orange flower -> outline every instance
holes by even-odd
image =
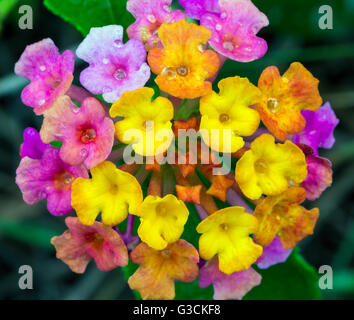
[[[212,77],[217,71],[219,67],[219,59],[216,53],[211,50],[204,50],[204,46],[207,42],[212,33],[205,27],[194,24],[188,24],[184,19],[172,24],[163,24],[158,31],[159,36],[164,48],[154,48],[149,51],[148,61],[152,71],[159,76],[155,80],[161,90],[181,99],[193,99],[208,94],[212,89],[212,83],[205,80]]]
[[[190,186],[186,186],[176,185],[176,190],[177,198],[185,202],[192,202],[196,204],[200,204],[200,197],[202,186],[203,185]]]
[[[276,235],[278,235],[282,243],[284,249],[292,249],[297,243],[308,235],[312,234],[319,215],[319,211],[318,208],[307,210],[303,207],[299,205],[306,199],[306,193],[305,189],[298,187],[293,187],[279,195],[266,197],[256,208],[253,215],[259,220],[259,228],[255,235],[255,241],[263,246],[267,246],[272,242]]]
[[[281,77],[277,67],[273,66],[266,68],[259,79],[258,86],[264,95],[261,103],[256,104],[256,108],[260,114],[263,122],[268,129],[280,140],[285,140],[288,134],[295,134],[300,132],[305,128],[306,122],[304,118],[301,114],[301,110],[309,110],[316,111],[322,106],[322,99],[319,94],[318,87],[319,81],[300,63],[296,62],[291,64],[288,70]]]
[[[130,255],[132,262],[140,265],[137,271],[129,278],[128,283],[131,289],[138,290],[143,300],[150,299],[154,299],[158,300],[165,299],[173,299],[175,296],[175,288],[174,281],[179,280],[185,282],[191,282],[197,278],[199,269],[198,268],[199,256],[197,250],[190,244],[184,240],[180,240],[171,244],[165,249],[161,251],[154,250],[144,243],[142,243],[133,250]]]

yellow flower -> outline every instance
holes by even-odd
[[[173,137],[172,124],[170,120],[172,120],[174,113],[173,105],[169,100],[163,97],[159,97],[152,101],[154,90],[150,88],[143,88],[132,91],[125,92],[117,102],[113,104],[110,110],[111,117],[123,117],[124,119],[115,123],[116,133],[117,139],[126,144],[131,144],[135,152],[144,156],[152,156],[164,153],[172,142]]]
[[[268,134],[263,134],[252,142],[250,151],[245,152],[236,165],[236,170],[235,174],[236,180],[241,190],[245,196],[253,200],[258,199],[264,194],[269,195],[277,195],[283,192],[290,186],[294,186],[304,181],[307,175],[307,166],[304,153],[294,143],[287,141],[283,144],[275,144],[275,138]]]
[[[92,225],[101,211],[102,221],[105,225],[112,226],[119,224],[126,219],[128,213],[134,213],[137,208],[141,203],[143,199],[143,195],[140,185],[134,176],[121,170],[117,169],[115,165],[108,161],[106,161],[91,169],[92,179],[87,179],[79,178],[74,181],[72,185],[72,205],[76,212],[81,223],[85,225]]]
[[[141,223],[138,229],[138,234],[142,241],[148,244],[152,248],[156,250],[162,250],[166,248],[168,244],[177,241],[183,233],[185,223],[187,222],[189,212],[183,201],[178,200],[174,195],[170,194],[162,198],[155,196],[148,196],[138,208],[135,214],[140,217]]]
[[[251,136],[257,129],[260,122],[260,117],[258,112],[250,107],[250,106],[260,102],[262,97],[261,92],[258,88],[250,83],[247,78],[241,78],[237,77],[223,79],[217,84],[220,90],[219,94],[213,91],[209,94],[201,98],[200,103],[200,112],[202,116],[200,126],[201,132],[204,142],[210,146],[214,150],[219,152],[232,153],[237,151],[245,145],[242,136]]]
[[[200,255],[204,260],[209,260],[218,254],[219,262],[219,268],[223,273],[230,274],[234,272],[248,269],[258,258],[262,254],[263,248],[259,245],[255,244],[249,235],[255,233],[258,228],[258,222],[256,218],[250,214],[244,212],[244,207],[230,207],[218,211],[214,213],[200,223],[197,227],[197,232],[202,234],[199,240],[199,249]]]

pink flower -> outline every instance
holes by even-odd
[[[41,159],[43,156],[44,151],[49,147],[49,145],[42,142],[42,141],[39,134],[36,129],[29,127],[25,129],[24,134],[24,143],[21,145],[20,150],[20,154],[21,158],[28,157],[32,159]]]
[[[319,157],[314,154],[312,148],[306,145],[298,145],[303,151],[306,157],[307,166],[308,174],[306,178],[301,185],[306,191],[306,196],[308,200],[314,200],[320,197],[323,191],[332,184],[332,164],[328,159]]]
[[[284,249],[280,240],[278,236],[276,236],[272,242],[267,246],[263,248],[263,252],[261,256],[257,261],[256,264],[260,269],[266,269],[269,267],[279,263],[285,262],[291,253],[293,249],[287,250]]]
[[[220,7],[218,2],[220,2],[217,0],[179,0],[179,1],[186,11],[186,13],[190,18],[200,20],[204,14],[209,13],[220,13]]]
[[[255,7],[250,0],[219,0],[220,10],[220,14],[210,13],[204,14],[201,19],[201,25],[205,26],[212,31],[212,36],[208,42],[218,53],[236,61],[243,62],[249,62],[263,57],[267,50],[267,45],[266,41],[256,35],[261,29],[269,24],[267,17]]]
[[[51,243],[55,246],[57,253],[57,258],[66,263],[73,272],[80,273],[84,273],[89,262],[94,259],[99,269],[103,271],[110,271],[119,266],[126,266],[128,263],[128,251],[123,241],[120,237],[117,232],[99,222],[95,222],[90,226],[86,226],[80,223],[78,218],[68,217],[64,220],[68,228],[61,236],[56,236],[51,239]]]
[[[80,79],[81,84],[89,91],[94,94],[102,94],[105,101],[112,103],[117,102],[124,91],[131,91],[143,87],[150,78],[150,69],[146,62],[146,51],[143,43],[139,40],[133,39],[123,45],[123,27],[116,25],[110,25],[105,27],[95,28],[91,28],[90,32],[79,46],[76,52],[77,56],[88,63],[90,66],[81,72]]]
[[[74,64],[75,58],[74,53],[68,49],[60,56],[59,51],[51,39],[47,38],[26,47],[15,67],[15,73],[31,81],[32,82],[23,89],[21,97],[24,104],[34,108],[34,112],[38,115],[42,114],[46,110],[51,107],[55,100],[60,96],[65,94],[70,87],[73,79]]]
[[[72,211],[71,202],[71,186],[73,181],[78,177],[88,178],[88,171],[82,166],[72,166],[65,163],[59,158],[59,149],[49,146],[44,150],[41,159],[33,159],[27,156],[22,159],[16,173],[16,182],[21,191],[25,202],[32,205],[42,200],[47,199],[47,207],[50,213],[56,216],[68,214]]]
[[[335,127],[338,125],[339,121],[331,107],[330,103],[328,102],[316,111],[304,110],[301,112],[304,117],[306,121],[306,127],[301,133],[297,134],[292,137],[292,141],[297,144],[305,144],[309,146],[313,149],[315,155],[319,154],[318,153],[318,148],[322,148],[331,149],[335,141],[333,134]]]
[[[47,143],[54,141],[63,141],[60,151],[60,156],[63,161],[72,165],[78,165],[83,163],[89,169],[104,161],[108,157],[111,152],[114,140],[114,126],[113,122],[106,114],[103,108],[97,99],[92,97],[85,99],[80,108],[76,107],[68,96],[63,96],[58,99],[50,110],[45,113],[42,127],[40,132],[42,140]]]
[[[252,289],[257,286],[261,283],[261,275],[259,274],[252,268],[242,271],[233,273],[229,275],[222,273],[219,269],[219,265],[218,260],[215,256],[214,258],[210,260],[200,269],[199,278],[199,285],[202,289],[206,287],[213,283],[214,291],[214,300],[220,300],[233,299],[240,300]]]
[[[159,28],[162,24],[171,24],[186,18],[184,13],[179,10],[171,10],[170,7],[172,0],[129,0],[127,3],[127,10],[136,18],[136,22],[131,25],[127,28],[127,32],[130,39],[139,39],[145,43],[147,50],[161,45],[157,32]]]

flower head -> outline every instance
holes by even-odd
[[[106,225],[111,226],[117,225],[126,219],[129,213],[134,213],[142,201],[143,197],[141,188],[135,177],[128,173],[118,169],[113,163],[106,161],[91,169],[91,179],[85,179],[79,178],[74,181],[72,188],[72,206],[76,211],[80,222],[86,225],[92,225],[101,211],[102,222]]]
[[[179,0],[179,1],[184,8],[186,12],[186,13],[190,18],[200,20],[204,14],[209,13],[220,13],[220,11],[219,0]]]
[[[72,212],[71,201],[71,190],[74,179],[79,177],[88,178],[88,173],[84,166],[72,166],[63,162],[59,156],[59,149],[49,146],[44,150],[40,159],[32,158],[25,156],[21,161],[16,173],[16,182],[21,191],[25,202],[32,205],[42,200],[47,199],[47,207],[49,212],[56,216],[61,216]]]
[[[258,222],[255,217],[245,212],[243,207],[229,207],[218,211],[214,213],[200,223],[197,227],[197,232],[202,234],[199,241],[199,251],[202,258],[208,260],[218,254],[219,262],[219,268],[223,273],[230,274],[234,272],[248,269],[258,258],[262,253],[262,247],[254,243],[252,239],[249,235],[257,232]]]
[[[94,259],[99,269],[103,271],[109,271],[114,269],[119,266],[126,266],[128,263],[128,251],[123,241],[120,237],[117,232],[99,222],[95,222],[92,226],[86,226],[80,223],[78,219],[74,217],[68,217],[64,220],[68,228],[61,236],[56,236],[51,239],[51,243],[56,247],[56,256],[69,266],[72,271],[78,273],[84,273],[89,262]]]
[[[292,137],[292,141],[297,144],[304,144],[310,146],[313,150],[315,155],[319,154],[318,153],[318,148],[322,148],[331,149],[335,141],[333,134],[334,129],[338,125],[339,121],[331,107],[330,103],[326,102],[321,108],[316,111],[304,110],[301,112],[306,121],[306,125],[304,130],[297,134]]]
[[[243,156],[237,161],[235,175],[236,181],[245,196],[251,199],[259,199],[263,194],[270,195],[276,195],[285,191],[289,186],[298,184],[304,181],[307,175],[307,166],[305,156],[301,149],[291,142],[287,141],[283,144],[276,144],[274,137],[268,134],[263,134],[251,143],[251,149],[245,152]]]
[[[269,267],[279,263],[285,262],[291,253],[293,249],[287,249],[289,250],[284,249],[284,248],[278,236],[276,236],[271,243],[267,246],[263,247],[263,252],[261,256],[257,261],[256,264],[258,268],[262,269],[266,269]]]
[[[268,246],[278,234],[281,241],[283,248],[287,250],[292,248],[300,241],[307,236],[313,233],[314,228],[319,215],[319,211],[318,208],[307,210],[299,205],[306,199],[306,192],[303,188],[293,187],[288,189],[282,194],[275,196],[268,196],[258,204],[254,212],[254,216],[259,220],[259,228],[255,235],[255,241],[264,246]]]
[[[174,112],[172,103],[167,99],[163,97],[159,97],[152,101],[154,90],[150,88],[142,88],[134,91],[124,93],[120,100],[113,104],[109,114],[113,117],[123,117],[124,119],[116,122],[115,125],[117,139],[126,144],[131,144],[135,152],[141,155],[150,156],[161,154],[165,152],[172,142],[173,136],[172,125],[171,121],[173,117]]]
[[[75,57],[73,51],[67,50],[60,56],[59,51],[51,39],[47,38],[31,45],[27,46],[25,50],[18,61],[15,66],[15,73],[31,81],[32,82],[23,89],[21,97],[24,104],[34,108],[34,112],[38,115],[42,114],[45,110],[49,109],[57,98],[65,94],[70,87],[73,79],[74,63]]]
[[[155,196],[148,196],[138,208],[135,214],[140,217],[141,223],[138,229],[138,234],[141,240],[146,243],[152,248],[156,250],[162,250],[166,248],[168,244],[177,241],[183,233],[185,223],[187,222],[189,212],[183,201],[178,200],[174,195],[170,194],[162,198]]]
[[[24,141],[20,148],[20,154],[21,158],[28,157],[32,159],[41,159],[43,156],[44,152],[49,146],[50,145],[44,143],[41,139],[39,134],[37,130],[33,128],[29,127],[25,129],[24,134]]]
[[[146,62],[146,51],[143,43],[139,40],[134,39],[130,40],[125,44],[123,44],[123,27],[116,25],[112,25],[99,28],[91,28],[90,32],[84,40],[79,46],[75,53],[82,59],[91,65],[83,71],[80,76],[80,82],[85,88],[94,94],[102,94],[104,99],[110,103],[114,103],[119,99],[123,92],[132,90],[143,87],[150,77],[150,69]]]
[[[308,175],[301,185],[306,191],[306,195],[307,199],[312,200],[319,198],[324,190],[332,184],[332,164],[328,159],[319,157],[313,154],[313,150],[309,147],[305,145],[298,145],[303,151],[305,153],[308,171]]]
[[[255,105],[260,114],[262,120],[265,125],[279,140],[285,140],[288,134],[296,134],[302,131],[305,127],[306,121],[301,114],[301,110],[310,110],[315,111],[319,109],[322,103],[322,97],[319,95],[318,86],[319,81],[300,63],[296,62],[291,64],[288,70],[281,77],[277,67],[272,66],[265,69],[259,79],[258,86],[263,94],[263,101]]]
[[[202,116],[200,126],[201,132],[204,142],[214,150],[226,153],[232,153],[237,151],[245,145],[242,136],[251,136],[257,129],[260,122],[260,117],[257,111],[249,107],[261,101],[261,93],[259,89],[251,84],[246,78],[237,77],[223,79],[219,82],[218,86],[220,90],[219,95],[213,91],[209,94],[201,98],[200,103],[200,112]]]
[[[164,48],[154,48],[148,52],[148,61],[152,71],[159,76],[155,80],[160,89],[176,97],[183,99],[193,99],[204,95],[210,92],[212,88],[211,82],[205,80],[210,78],[217,72],[219,65],[219,60],[217,54],[211,50],[204,50],[204,46],[210,37],[211,33],[206,27],[190,24],[183,20],[169,25],[163,23],[158,32],[158,33]]]
[[[210,45],[219,53],[233,60],[241,62],[249,62],[263,57],[267,50],[267,44],[265,40],[256,36],[261,29],[269,24],[267,17],[255,7],[250,0],[219,0],[220,13],[206,13],[201,18],[201,25],[205,26],[212,31],[212,35],[209,41]]]
[[[59,153],[62,160],[70,164],[75,165],[83,163],[89,169],[95,166],[105,160],[111,152],[114,140],[114,126],[113,122],[106,114],[103,108],[97,99],[89,97],[84,100],[80,108],[75,105],[68,96],[63,96],[58,98],[51,109],[45,112],[44,119],[40,133],[44,142],[48,143],[52,141],[62,141],[63,143]]]
[[[252,268],[227,275],[219,270],[219,265],[218,260],[215,256],[214,258],[206,262],[206,264],[201,268],[199,276],[199,287],[204,288],[213,283],[214,291],[214,300],[224,300],[231,299],[240,300],[252,289],[260,284],[262,277]]]
[[[147,244],[142,243],[133,250],[130,255],[132,262],[140,265],[137,271],[129,278],[128,283],[131,289],[138,290],[144,300],[149,299],[173,299],[175,295],[174,282],[176,281],[191,282],[197,278],[199,269],[197,264],[199,261],[198,251],[190,244],[184,240],[181,239],[176,242],[168,245],[165,250],[159,251],[150,248]]]
[[[127,32],[130,39],[138,39],[144,42],[147,50],[161,45],[157,32],[159,28],[162,24],[170,24],[186,18],[185,15],[181,10],[172,10],[170,7],[173,0],[129,0],[127,3],[127,10],[136,18],[136,22],[131,25],[127,28]]]

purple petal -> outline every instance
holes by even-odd
[[[220,2],[217,0],[179,0],[179,1],[186,11],[186,13],[190,18],[200,20],[204,14],[209,13],[220,13],[220,7],[218,2]]]
[[[32,159],[41,159],[45,150],[49,147],[49,145],[42,142],[42,141],[39,134],[36,129],[30,127],[25,129],[24,134],[24,143],[21,145],[20,150],[20,154],[21,158],[28,157]]]

